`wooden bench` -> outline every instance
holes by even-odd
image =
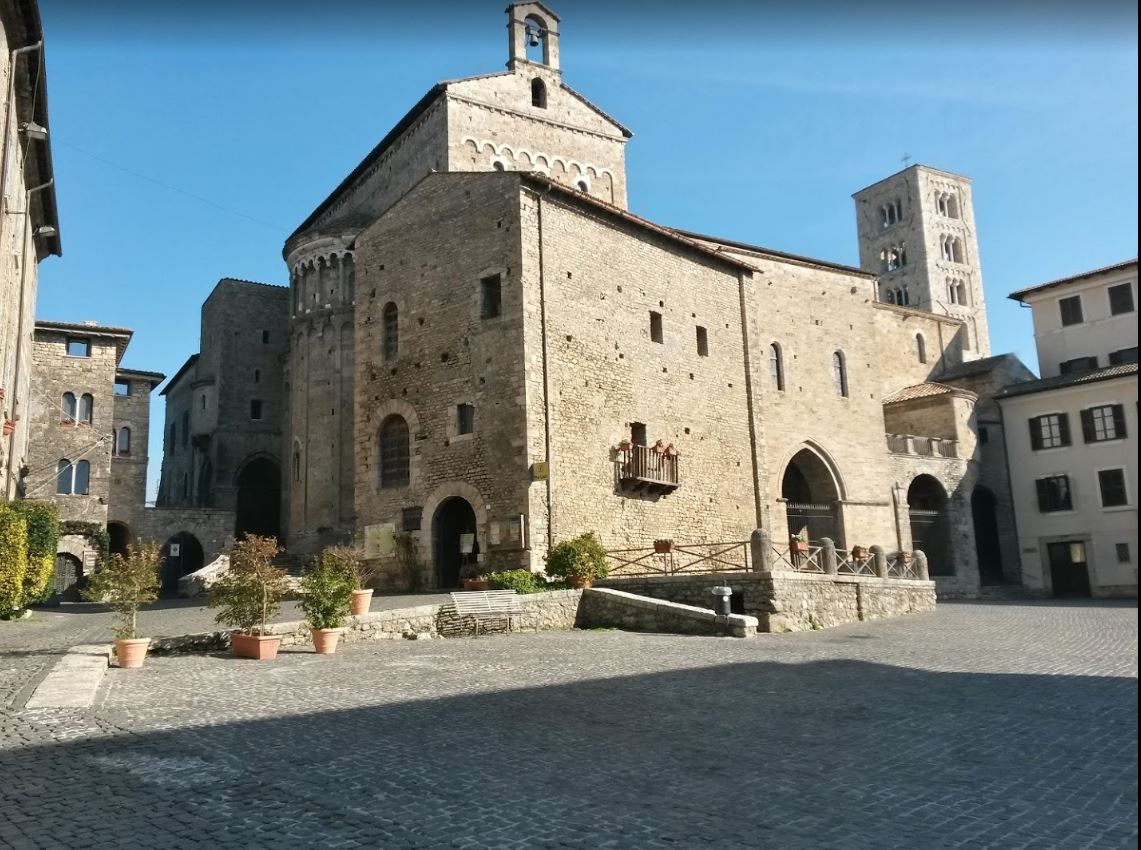
[[[456,613],[460,618],[471,617],[475,622],[475,633],[478,637],[480,622],[485,619],[507,619],[509,631],[511,626],[511,617],[522,614],[521,597],[513,590],[488,590],[486,591],[476,591],[454,592],[450,594]]]

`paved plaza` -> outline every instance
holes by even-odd
[[[29,621],[0,624],[0,846],[15,848],[487,848],[997,848],[1133,848],[1137,833],[1137,610],[1135,604],[1034,602],[942,604],[938,612],[817,632],[742,640],[589,631],[356,644],[329,658],[290,650],[269,664],[209,655],[155,657],[141,671],[109,670],[91,710],[25,709],[27,694],[64,645],[88,642],[107,616],[95,613],[38,613]]]

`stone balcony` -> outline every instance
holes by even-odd
[[[886,438],[887,446],[891,454],[896,455],[956,459],[960,458],[958,441],[953,439],[904,434],[895,434],[887,433]]]

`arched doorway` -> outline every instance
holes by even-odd
[[[950,529],[947,509],[948,497],[941,483],[931,475],[924,474],[916,477],[909,487],[907,496],[913,549],[923,551],[927,557],[930,574],[934,576],[954,576],[955,572],[950,541]]]
[[[981,583],[985,585],[1001,584],[1003,580],[1003,569],[1001,547],[997,517],[997,499],[992,491],[982,486],[978,486],[973,490],[971,502],[973,522],[976,541],[977,558]]]
[[[179,578],[196,571],[204,565],[204,551],[196,537],[188,532],[180,532],[167,540],[163,547],[162,589],[164,593],[177,592]]]
[[[840,494],[836,479],[831,470],[820,455],[809,449],[802,449],[791,460],[786,468],[782,479],[781,496],[786,502],[786,512],[790,536],[807,536],[809,541],[817,541],[826,537],[832,539],[840,549],[844,549],[843,530],[839,512]]]
[[[435,511],[432,522],[435,573],[438,587],[443,588],[454,588],[460,585],[461,568],[466,564],[475,563],[479,552],[476,516],[471,504],[461,497],[452,497],[442,502]]]
[[[57,553],[55,560],[54,589],[56,601],[76,602],[81,600],[80,591],[84,575],[82,564],[79,558],[69,553]]]
[[[112,555],[116,554],[125,555],[131,542],[131,536],[128,526],[123,523],[117,522],[108,522],[107,526],[107,530],[109,538],[109,550]]]
[[[238,492],[236,502],[235,538],[250,534],[280,538],[280,511],[281,491],[280,470],[278,464],[269,458],[259,457],[251,460],[242,467],[237,477]]]

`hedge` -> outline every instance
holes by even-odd
[[[59,535],[58,507],[54,504],[46,502],[18,501],[12,505],[25,519],[27,527],[27,568],[23,581],[23,605],[44,601],[51,594]]]
[[[0,617],[7,618],[24,608],[24,580],[27,569],[28,548],[27,543],[27,523],[23,515],[6,503],[0,503]]]

